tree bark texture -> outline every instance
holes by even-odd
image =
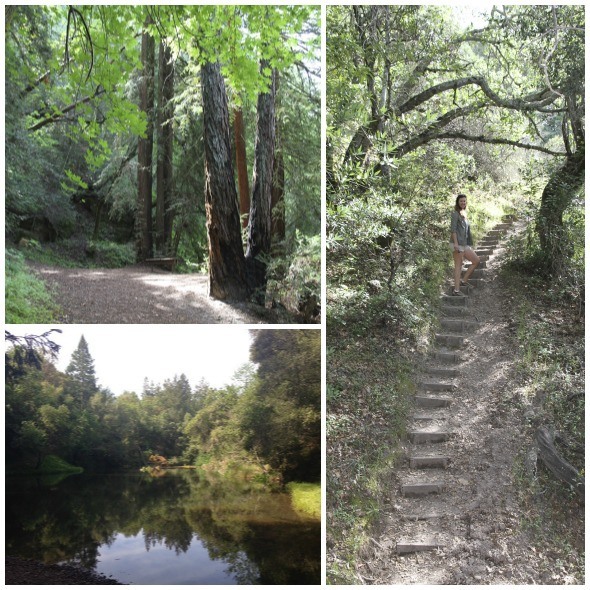
[[[275,113],[276,73],[273,69],[271,76],[271,84],[268,92],[259,94],[257,106],[257,128],[255,150],[255,164],[246,256],[249,276],[255,289],[261,297],[266,287],[266,263],[261,257],[270,253],[271,241],[271,202],[275,141]],[[269,67],[264,59],[261,63],[261,69]]]
[[[209,295],[217,299],[244,300],[249,294],[241,235],[240,223],[231,153],[229,119],[226,90],[219,63],[208,63],[202,67],[201,76],[203,103],[205,161],[205,202],[209,248]]]
[[[536,223],[536,230],[540,240],[541,248],[548,265],[548,270],[553,272],[557,270],[560,263],[565,257],[569,256],[570,252],[564,250],[564,245],[570,244],[570,240],[564,239],[563,214],[576,196],[582,189],[584,185],[585,157],[583,147],[567,159],[563,166],[554,173],[545,187],[542,194],[540,207]]]
[[[285,171],[279,120],[275,115],[275,141],[272,188],[271,193],[271,239],[273,247],[273,251],[275,251],[277,244],[284,242],[286,233],[284,193],[285,177]],[[275,92],[278,101],[279,85],[279,76],[277,72],[275,83]]]
[[[172,101],[174,97],[174,72],[170,47],[160,42],[159,53],[158,113],[157,118],[157,162],[156,185],[156,250],[165,255],[170,253],[173,219],[172,202],[173,180],[173,121],[174,111]]]
[[[240,217],[242,221],[242,227],[246,228],[248,224],[250,205],[250,190],[248,178],[247,163],[247,159],[243,113],[241,108],[234,109],[234,136],[236,155],[236,163],[238,182],[240,209]]]
[[[142,35],[141,58],[143,68],[140,82],[139,93],[140,108],[146,115],[147,120],[146,137],[138,139],[138,192],[137,217],[138,259],[144,260],[152,256],[152,168],[153,134],[154,79],[155,45],[154,38],[145,30]]]

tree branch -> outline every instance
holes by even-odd
[[[478,136],[473,136],[459,132],[443,132],[432,139],[460,139],[468,141],[492,144],[505,145],[531,150],[538,151],[550,155],[567,157],[567,152],[557,152],[544,147],[501,138],[488,138],[482,135]]]
[[[36,131],[47,125],[60,120],[67,113],[75,109],[80,105],[85,104],[97,97],[105,93],[105,89],[99,86],[93,94],[71,104],[66,107],[59,112],[49,117],[47,117],[27,129],[29,131]]]

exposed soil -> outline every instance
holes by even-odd
[[[117,585],[122,584],[114,579],[99,575],[91,571],[76,567],[64,565],[47,565],[31,560],[15,557],[5,557],[5,585],[31,585],[35,584],[44,585]]]
[[[208,279],[205,275],[191,274],[175,274],[160,269],[139,265],[116,269],[71,269],[28,262],[35,274],[49,285],[62,312],[61,322],[68,324],[122,324],[126,323],[149,324],[255,324],[284,322],[284,318],[278,318],[269,310],[247,303],[227,303],[209,298],[207,293]]]
[[[382,519],[381,530],[371,540],[371,552],[357,567],[358,580],[366,584],[500,584],[505,585],[582,583],[556,564],[560,556],[544,553],[522,528],[523,513],[519,503],[514,470],[530,443],[523,433],[522,406],[518,403],[519,393],[514,381],[512,341],[509,337],[510,323],[510,302],[504,296],[496,275],[503,250],[486,265],[485,284],[474,290],[462,319],[479,322],[478,330],[466,335],[466,342],[460,350],[461,362],[451,365],[435,365],[460,369],[457,377],[438,380],[454,384],[454,390],[442,395],[452,398],[452,407],[428,410],[435,420],[414,420],[408,430],[449,430],[455,435],[447,442],[418,445],[406,443],[406,454],[451,457],[448,469],[411,470],[407,462],[391,475],[391,504]],[[414,499],[401,494],[401,485],[426,482],[441,483],[443,492]],[[440,546],[438,550],[398,555],[396,547],[401,540],[431,542]],[[425,379],[433,381],[424,365]],[[430,516],[419,520],[408,515]]]

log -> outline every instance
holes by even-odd
[[[554,435],[548,426],[542,426],[537,431],[536,436],[536,440],[539,451],[538,456],[555,477],[561,481],[570,485],[584,498],[585,486],[584,479],[576,469],[560,455],[554,444]]]

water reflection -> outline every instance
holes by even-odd
[[[76,475],[59,482],[44,482],[30,478],[8,478],[6,493],[6,554],[40,559],[48,563],[65,561],[89,567],[126,583],[145,584],[320,584],[320,526],[318,521],[303,518],[293,512],[287,495],[268,493],[250,483],[207,479],[188,472],[175,472],[156,479],[145,475],[97,476]]]

